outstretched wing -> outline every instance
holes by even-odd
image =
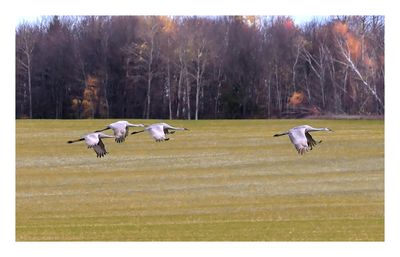
[[[311,135],[307,132],[306,131],[305,135],[307,139],[307,144],[311,151],[313,148],[313,147],[317,145],[317,144],[323,142],[321,141],[318,142],[313,139]]]
[[[92,147],[93,149],[96,153],[98,158],[100,158],[104,156],[108,153],[105,148],[105,146],[101,139],[99,139],[99,141],[97,145],[95,145]]]
[[[120,143],[124,142],[128,132],[128,130],[123,128],[119,130],[117,131],[119,132],[115,133],[115,142]]]
[[[298,152],[298,153],[302,155],[303,154],[307,151],[308,151],[308,146],[307,139],[304,133],[304,129],[299,127],[293,129],[291,129],[288,134],[291,141],[294,146]]]
[[[160,125],[153,125],[148,128],[148,130],[149,132],[156,141],[161,141],[166,140],[166,139],[163,127]]]
[[[307,145],[306,145],[302,143],[298,143],[294,144],[294,145],[299,154],[303,155],[304,153],[308,151],[308,149]]]
[[[98,144],[100,139],[99,140],[98,133],[93,133],[86,135],[84,138],[86,143],[89,149],[90,148],[91,148]]]
[[[175,133],[175,131],[171,131],[167,128],[164,128],[164,132],[167,136],[167,134],[171,134]]]
[[[120,143],[124,142],[127,135],[128,131],[127,132],[126,122],[120,121],[118,122],[117,122],[110,124],[110,126],[114,132],[115,138],[115,142]]]
[[[129,134],[129,128],[128,125],[125,129],[125,133],[124,138],[126,138]]]

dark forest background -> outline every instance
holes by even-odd
[[[314,20],[300,26],[295,24],[290,16],[199,16],[51,16],[34,23],[21,23],[16,29],[16,118],[142,118],[175,119],[254,118],[302,117],[312,115],[382,115],[384,111],[384,36],[385,21],[383,16],[332,16]]]

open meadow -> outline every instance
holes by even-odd
[[[165,142],[156,142],[146,133],[130,135],[124,143],[118,144],[112,139],[103,139],[109,154],[99,159],[92,149],[87,149],[84,143],[67,144],[67,140],[76,139],[87,133],[104,127],[118,119],[106,120],[16,120],[16,241],[384,241],[384,120],[209,120],[193,121],[175,120],[166,122],[174,126],[187,127],[191,131],[178,131]],[[275,134],[306,123],[314,127],[329,127],[336,132],[313,132],[313,138],[324,141],[301,157],[286,136],[274,138]],[[149,124],[158,121],[127,119],[133,123]]]

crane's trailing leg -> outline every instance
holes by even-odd
[[[76,140],[71,140],[66,143],[70,143],[69,144],[73,143],[85,140],[85,138],[81,138]]]
[[[131,133],[131,135],[143,132],[146,130],[142,130],[140,131],[135,131]]]
[[[289,133],[287,132],[284,133],[276,134],[273,136],[276,137],[286,135]]]
[[[99,130],[93,132],[100,132],[110,129],[110,127],[106,127],[106,128]]]

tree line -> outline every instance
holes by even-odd
[[[384,16],[331,16],[313,20],[300,26],[295,24],[290,16],[172,16],[54,16],[41,18],[39,22],[19,24],[16,29],[16,118],[127,118],[188,119],[297,117],[303,115],[335,114],[348,115],[380,115],[384,113]]]

